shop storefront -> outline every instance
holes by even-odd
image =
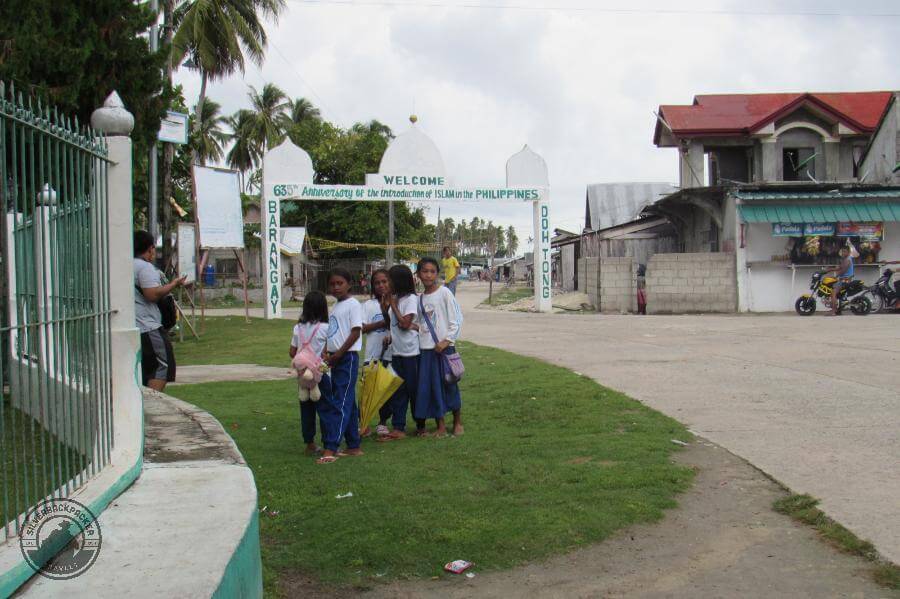
[[[859,251],[859,257],[855,259],[856,277],[870,284],[876,280],[885,265],[900,262],[900,188],[860,188],[808,191],[734,191],[733,196],[738,208],[738,232],[737,267],[740,310],[754,312],[791,311],[797,297],[806,291],[813,273],[839,264],[838,250],[849,242]]]

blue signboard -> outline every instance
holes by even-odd
[[[835,227],[834,223],[804,223],[804,236],[835,236]]]
[[[803,225],[800,223],[772,223],[772,233],[774,237],[785,236],[803,236]]]

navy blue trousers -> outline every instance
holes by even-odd
[[[329,375],[323,376],[322,383],[328,377],[330,384],[321,384],[322,397],[317,403],[318,410],[323,429],[323,446],[328,450],[337,451],[343,437],[349,449],[359,448],[361,441],[359,430],[359,412],[356,400],[356,384],[358,376],[359,361],[358,352],[347,352],[336,366],[332,368]]]
[[[316,423],[318,411],[317,402],[309,401],[299,401],[300,407],[301,433],[304,443],[309,444],[314,442],[316,434]],[[324,388],[330,389],[330,380],[326,381],[328,375],[323,375],[322,381],[320,381],[319,386],[321,397],[325,396]],[[324,443],[324,423],[320,422],[321,435]]]

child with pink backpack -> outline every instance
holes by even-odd
[[[297,372],[302,437],[306,445],[306,455],[315,455],[321,451],[315,442],[317,410],[317,405],[323,394],[330,393],[331,385],[323,358],[327,344],[329,323],[327,301],[325,295],[318,291],[312,291],[305,296],[299,322],[294,326],[290,350],[292,366]]]

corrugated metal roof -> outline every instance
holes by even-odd
[[[766,203],[739,205],[739,211],[744,221],[749,223],[762,222],[800,223],[819,222],[869,222],[900,221],[900,201],[895,202],[845,203],[770,204]]]
[[[586,220],[585,227],[591,230],[598,230],[607,228],[636,220],[646,206],[653,204],[663,196],[671,193],[677,189],[668,183],[654,182],[627,182],[619,183],[588,184],[586,198]]]

